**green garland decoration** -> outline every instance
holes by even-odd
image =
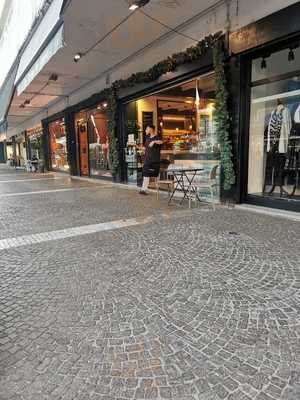
[[[222,185],[225,190],[230,190],[231,186],[235,184],[235,174],[232,159],[232,147],[230,139],[230,121],[228,109],[228,101],[229,95],[227,89],[227,84],[224,63],[223,41],[217,40],[213,47],[213,60],[216,79],[216,127],[217,135],[220,146],[221,168],[221,181]]]
[[[179,52],[156,64],[145,72],[134,73],[127,79],[118,80],[113,83],[110,89],[105,89],[100,93],[103,97],[107,96],[108,102],[108,112],[109,150],[109,167],[114,177],[118,176],[119,170],[118,142],[116,133],[117,125],[117,112],[118,90],[133,87],[139,84],[153,82],[166,73],[174,71],[181,65],[195,61],[202,57],[208,50],[213,49],[213,59],[216,76],[216,83],[217,87],[216,94],[216,107],[217,111],[216,116],[217,130],[221,151],[222,174],[224,189],[227,190],[235,183],[235,176],[232,161],[232,150],[229,138],[229,117],[227,105],[228,101],[228,93],[226,87],[226,80],[224,66],[223,35],[222,31],[206,37],[196,45],[188,48],[183,52]]]
[[[118,142],[116,133],[117,125],[117,90],[113,87],[107,91],[108,111],[108,126],[109,148],[108,167],[112,174],[115,178],[118,176],[119,170]],[[103,94],[104,96],[104,91]]]
[[[164,60],[156,64],[145,72],[140,72],[132,74],[129,78],[115,81],[113,85],[117,90],[132,87],[138,84],[145,83],[153,82],[166,73],[171,72],[175,70],[181,65],[192,62],[197,60],[206,53],[209,49],[213,48],[214,44],[223,37],[222,31],[213,35],[209,35],[195,45],[188,48],[183,52],[176,53]]]

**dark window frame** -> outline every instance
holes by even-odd
[[[245,203],[272,208],[280,209],[300,212],[300,201],[290,198],[273,198],[269,196],[256,195],[248,193],[249,149],[250,127],[251,95],[251,90],[259,81],[252,82],[252,61],[256,59],[271,55],[273,53],[281,51],[300,44],[300,34],[292,38],[283,38],[275,43],[267,44],[251,51],[249,51],[239,56],[241,67],[241,79],[240,114],[239,116],[241,125],[239,143],[240,180],[239,181],[239,203]],[[275,76],[262,81],[272,82],[274,79],[279,80],[279,76]],[[288,73],[288,74],[294,76],[296,72]],[[281,74],[282,77],[287,74]]]

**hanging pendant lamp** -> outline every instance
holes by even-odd
[[[195,105],[197,109],[199,108],[200,104],[200,97],[198,89],[198,82],[196,79],[196,96]]]

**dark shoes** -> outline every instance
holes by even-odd
[[[141,190],[140,189],[139,194],[143,195],[147,195],[147,192],[143,190]]]

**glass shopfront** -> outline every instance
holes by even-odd
[[[27,155],[27,159],[30,160],[33,158],[41,159],[42,157],[42,136],[43,132],[42,127],[41,125],[38,126],[34,128],[26,130],[26,139]]]
[[[17,165],[23,167],[25,164],[27,160],[26,147],[25,136],[23,131],[19,136],[16,137],[16,142],[17,152],[16,150],[17,158]]]
[[[12,159],[14,156],[14,145],[12,141],[7,141],[6,144],[6,158],[8,159]]]
[[[62,118],[49,124],[49,141],[50,155],[51,169],[56,170],[62,172],[69,172],[69,168],[67,152],[66,131],[64,118]]]
[[[248,186],[248,195],[253,196],[279,200],[300,205],[299,169],[300,165],[300,48],[293,47],[272,54],[265,58],[256,58],[252,62],[251,109],[250,118],[249,151]]]
[[[212,73],[196,78],[180,85],[171,87],[167,89],[129,103],[125,105],[125,144],[126,177],[128,183],[140,185],[142,180],[142,171],[144,156],[145,130],[148,125],[154,125],[163,143],[161,150],[161,158],[160,177],[164,175],[167,169],[173,167],[187,167],[203,169],[203,179],[210,179],[212,172],[217,184],[218,192],[215,197],[219,197],[220,149],[216,134],[215,109],[215,75]]]
[[[105,102],[95,107],[95,108],[81,111],[75,114],[75,126],[77,149],[78,170],[81,176],[106,177],[111,178],[112,176],[109,167],[109,148],[108,125],[107,117],[106,113],[107,103]]]
[[[1,134],[0,132],[0,163],[5,163],[6,161],[5,146],[6,134]]]

